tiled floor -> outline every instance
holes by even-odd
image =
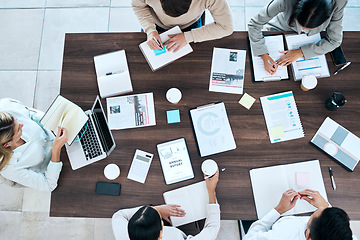
[[[46,110],[51,101],[59,92],[61,73],[64,38],[64,32],[139,32],[140,26],[130,7],[130,0],[0,0],[0,98],[7,97],[16,98],[28,105],[42,110]],[[12,188],[0,184],[0,240],[35,239],[87,239],[114,239],[111,229],[110,219],[56,218],[49,217],[49,210],[51,194],[35,191],[30,189]],[[262,8],[269,0],[228,0],[231,7],[236,31],[246,30],[248,20]],[[350,0],[345,10],[344,23],[344,30],[360,30],[360,23],[357,18],[360,13],[360,0]],[[237,221],[222,221],[222,226],[218,238],[226,240],[239,239]],[[352,222],[352,227],[355,233],[360,237],[360,222]],[[206,23],[212,22],[211,15],[207,13]]]

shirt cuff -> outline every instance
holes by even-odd
[[[156,31],[157,31],[155,25],[153,27],[149,27],[145,30],[144,30],[146,33],[148,35],[153,32]]]
[[[305,59],[308,59],[316,56],[317,54],[314,53],[311,48],[311,44],[309,44],[307,45],[301,46],[300,48],[303,54]]]
[[[62,162],[54,162],[50,161],[47,168],[47,171],[54,172],[61,172],[61,171],[63,164]]]
[[[188,32],[184,32],[184,35],[187,43],[190,43],[194,41],[193,36],[191,31],[186,31]]]
[[[279,212],[274,209],[276,208],[273,208],[270,212],[266,214],[263,218],[265,218],[274,223],[279,219],[281,215],[280,214]]]

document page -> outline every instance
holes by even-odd
[[[281,93],[262,97],[260,97],[261,103],[270,139],[271,143],[275,143],[299,138],[304,137],[304,134],[300,119],[292,91],[290,91]]]
[[[295,81],[301,80],[303,76],[309,75],[313,75],[320,78],[325,77],[329,77],[330,75],[328,65],[326,61],[325,55],[320,55],[315,57],[307,59],[301,57],[291,64],[293,72],[294,78]],[[316,43],[321,40],[320,33],[310,36],[305,35],[307,34],[290,34],[285,36],[288,49],[291,50],[298,49],[302,46],[307,45],[312,43]]]
[[[237,94],[243,94],[243,89],[245,68],[246,54],[246,50],[241,50],[218,48],[214,48],[213,51],[212,65],[211,70],[209,87],[209,91],[218,92],[230,93]]]
[[[270,73],[265,70],[264,64],[264,63],[260,56],[257,56],[253,55],[253,50],[251,49],[254,77],[255,81],[272,81],[277,80],[288,79],[289,78],[288,74],[287,67],[283,66],[279,66],[275,74],[271,75]],[[283,35],[272,35],[270,36],[265,36],[265,43],[269,52],[270,57],[275,61],[277,60],[285,54],[280,53],[280,51],[284,51],[284,48]],[[265,63],[265,64],[269,64],[270,63]]]
[[[123,129],[156,125],[155,112],[154,104],[153,93],[144,93],[118,97],[107,98],[107,108],[108,124],[110,129]]]

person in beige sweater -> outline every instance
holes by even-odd
[[[233,30],[233,22],[231,12],[226,0],[132,0],[132,7],[144,31],[147,35],[147,43],[151,49],[161,49],[165,45],[168,51],[172,51],[176,52],[188,43],[195,42],[201,42],[209,40],[218,39],[232,34]],[[183,33],[173,35],[169,35],[170,39],[162,44],[159,34],[173,27],[178,26],[182,29]],[[213,23],[203,26],[201,24],[201,16],[207,8],[214,19]],[[154,37],[160,45],[155,42]]]

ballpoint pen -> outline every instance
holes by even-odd
[[[160,44],[156,38],[154,36],[153,39],[157,44],[160,48],[162,48]]]
[[[336,186],[334,178],[331,167],[329,167],[329,172],[331,180],[333,190],[336,190]]]
[[[274,69],[274,66],[269,59],[268,62]]]
[[[335,75],[347,67],[351,64],[351,62],[347,62],[346,64],[336,71],[334,72],[334,76]]]
[[[204,177],[205,180],[212,177],[213,176],[215,175],[210,175],[212,176],[209,175]],[[224,169],[220,169],[219,172],[220,173],[226,170],[226,168],[222,168]]]

